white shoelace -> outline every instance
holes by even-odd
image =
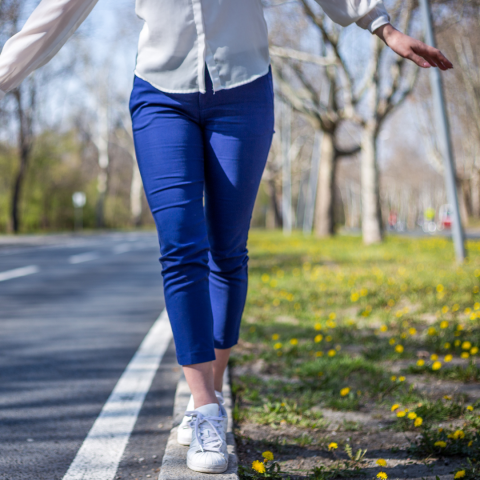
[[[222,424],[223,418],[219,416],[204,416],[201,412],[195,411],[188,411],[184,414],[193,418],[190,422],[190,427],[194,429],[194,434],[203,453],[207,451],[217,453],[222,453],[221,448],[223,440],[217,429]],[[210,424],[211,429],[207,428]]]

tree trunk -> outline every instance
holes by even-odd
[[[361,155],[361,171],[362,193],[362,231],[364,243],[369,244],[378,243],[382,241],[382,223],[381,219],[379,179],[377,156],[376,137],[374,125],[367,125],[363,133]]]
[[[459,204],[460,214],[462,221],[464,227],[468,226],[469,222],[469,198],[468,186],[466,180],[459,178],[457,180],[457,185]]]
[[[472,215],[475,218],[480,218],[480,171],[475,169],[472,176],[471,183],[471,193]]]
[[[28,109],[25,109],[22,102],[22,92],[20,88],[15,91],[14,94],[17,104],[17,111],[19,127],[18,143],[19,155],[19,168],[15,177],[12,191],[11,210],[11,222],[13,233],[19,233],[21,225],[20,204],[24,181],[31,153],[33,140],[32,123],[33,114],[35,102],[35,90],[33,86],[30,95],[30,105]]]
[[[283,220],[279,206],[277,197],[277,193],[275,185],[275,181],[272,177],[268,182],[270,197],[271,206],[273,211],[274,217],[274,228],[283,227]]]
[[[141,177],[135,155],[133,154],[132,158],[133,162],[133,167],[131,187],[130,194],[130,203],[131,213],[133,224],[137,227],[141,225],[142,219],[142,196],[143,186]]]
[[[318,173],[317,193],[316,197],[315,218],[315,235],[320,238],[334,235],[334,191],[336,171],[336,154],[334,144],[334,134],[330,133],[324,132],[320,146],[320,163]]]

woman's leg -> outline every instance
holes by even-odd
[[[214,365],[216,390],[221,391],[223,376],[231,348],[238,342],[240,323],[246,301],[248,282],[248,263],[247,238],[254,205],[272,141],[274,124],[272,79],[271,73],[250,83],[230,90],[206,94],[203,103],[205,158],[205,211],[210,248],[209,255],[210,276],[209,283],[214,323],[215,350],[217,355]]]
[[[214,390],[212,362],[215,358],[213,330],[213,318],[210,299],[208,258],[209,246],[203,203],[204,179],[204,141],[199,123],[198,94],[165,94],[141,79],[136,78],[130,104],[137,157],[147,198],[158,230],[166,307],[171,321],[179,364],[186,366],[185,373],[195,401],[195,408],[217,401]]]

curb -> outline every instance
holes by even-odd
[[[224,374],[223,393],[225,401],[225,408],[228,414],[227,442],[229,457],[229,466],[227,471],[222,474],[206,474],[192,471],[186,465],[186,458],[188,447],[180,445],[176,441],[177,428],[182,419],[188,403],[190,395],[190,390],[183,374],[178,383],[175,398],[173,418],[173,427],[170,434],[163,459],[159,480],[188,480],[193,479],[238,480],[238,459],[236,453],[236,447],[233,432],[232,405],[233,407],[228,371],[228,367]]]

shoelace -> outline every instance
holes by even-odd
[[[187,416],[191,416],[190,427],[194,429],[194,434],[201,448],[202,452],[208,451],[218,453],[222,453],[221,448],[223,440],[216,427],[223,421],[223,417],[211,416],[204,416],[201,412],[195,411],[188,411],[184,413]],[[209,432],[210,434],[207,438],[205,429],[209,424],[215,434],[216,435],[212,435],[212,431]]]

